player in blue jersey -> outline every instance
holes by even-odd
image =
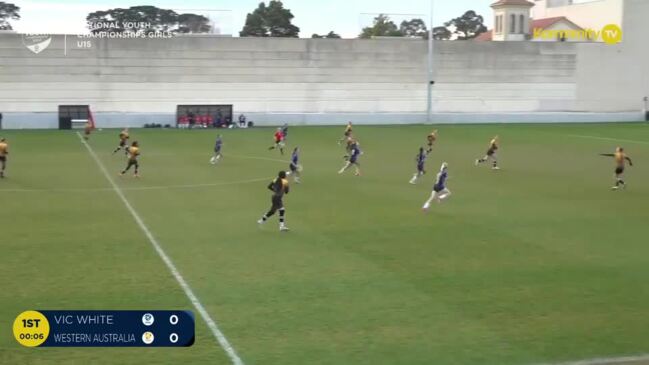
[[[425,168],[425,161],[427,156],[427,152],[425,151],[423,147],[420,147],[419,152],[415,159],[417,164],[417,172],[415,173],[410,181],[410,184],[416,184],[418,179],[424,175],[426,173]]]
[[[213,157],[210,159],[210,163],[214,165],[218,163],[221,160],[222,156],[222,148],[223,144],[222,137],[220,134],[217,137],[215,144]]]
[[[448,178],[448,165],[445,161],[441,166],[440,171],[437,175],[435,183],[433,187],[433,191],[429,199],[424,204],[422,210],[426,211],[430,208],[430,204],[434,201],[440,202],[448,198],[451,194],[450,190],[446,187],[446,183]]]
[[[290,169],[289,175],[292,175],[296,184],[300,184],[300,179],[302,168],[302,167],[299,163],[299,148],[295,147],[292,153],[290,165],[289,167]]]
[[[355,176],[361,176],[360,165],[358,160],[362,152],[360,149],[358,142],[353,142],[350,147],[350,153],[348,157],[347,161],[345,165],[338,173],[340,174],[344,173],[347,169],[353,165],[355,168]]]

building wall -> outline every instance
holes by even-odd
[[[597,44],[578,44],[579,56],[577,67],[577,109],[593,111],[610,111],[616,109],[642,109],[643,103],[642,98],[649,95],[649,50],[646,34],[646,16],[649,12],[649,0],[625,0],[624,33],[623,42],[614,46],[604,46]]]
[[[564,16],[566,17],[584,29],[588,28],[598,30],[609,24],[616,24],[623,27],[624,2],[627,0],[604,0],[582,1],[573,1],[571,5],[559,6],[548,6],[548,0],[534,0],[535,5],[532,9],[532,19],[539,19]],[[554,0],[556,4],[569,3],[568,1],[557,2]]]
[[[101,127],[136,126],[146,123],[174,124],[177,104],[233,104],[235,114],[245,113],[258,123],[330,124],[353,120],[359,123],[420,123],[426,121],[427,71],[425,40],[391,40],[263,39],[205,37],[181,37],[168,40],[92,40],[93,49],[78,49],[75,37],[67,36],[67,54],[64,54],[65,37],[56,36],[50,47],[35,55],[24,46],[20,35],[0,33],[0,110],[4,115],[3,128],[56,128],[58,104],[89,104]],[[435,122],[489,121],[640,120],[641,99],[647,91],[649,69],[641,14],[647,14],[648,1],[628,0],[631,5],[624,43],[619,45],[529,42],[436,42],[433,105]]]

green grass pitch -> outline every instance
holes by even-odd
[[[141,143],[141,179],[116,176],[126,163],[122,154],[110,155],[117,142],[117,130],[97,131],[89,142],[124,193],[247,365],[382,364],[467,364],[522,365],[646,353],[649,347],[649,126],[642,124],[604,124],[600,125],[494,125],[438,126],[440,138],[427,163],[428,174],[418,186],[407,184],[415,169],[414,156],[433,126],[354,127],[361,144],[363,176],[337,175],[344,151],[337,143],[343,127],[290,127],[287,146],[302,147],[303,185],[294,185],[286,199],[289,233],[278,233],[276,216],[260,230],[255,222],[269,208],[270,195],[265,186],[279,170],[288,168],[287,158],[269,150],[273,129],[224,130],[224,160],[216,167],[209,164],[216,131],[132,130],[131,135]],[[0,186],[0,364],[227,364],[231,363],[197,314],[197,341],[193,347],[181,349],[22,349],[13,338],[10,326],[18,313],[30,309],[194,309],[74,132],[52,131],[1,131],[11,145],[7,176]],[[425,214],[419,209],[429,195],[435,174],[443,160],[449,163],[451,198]],[[627,170],[628,190],[612,192],[614,161],[597,154],[610,153],[621,144],[636,164]],[[501,135],[500,172],[472,162],[483,155],[491,136]]]

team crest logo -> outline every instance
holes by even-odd
[[[51,35],[28,34],[24,34],[22,37],[23,44],[31,51],[36,54],[38,54],[49,47],[51,43],[52,39]]]

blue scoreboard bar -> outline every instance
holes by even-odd
[[[14,336],[21,345],[28,347],[187,347],[192,346],[195,340],[195,319],[192,311],[165,311],[161,310],[141,311],[83,311],[31,310],[20,313],[14,322],[13,328]]]

